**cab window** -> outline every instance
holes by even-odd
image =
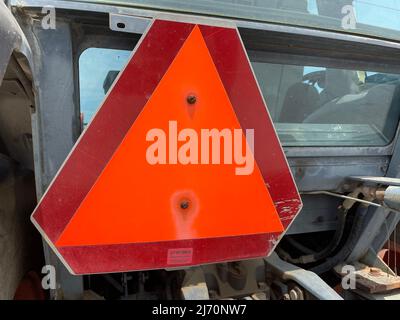
[[[383,146],[389,144],[395,136],[400,110],[400,75],[370,70],[356,70],[331,67],[323,64],[305,65],[294,60],[282,63],[262,61],[250,55],[251,62],[261,90],[283,146]],[[90,121],[119,72],[129,59],[130,51],[101,48],[89,48],[82,53],[79,60],[80,94],[81,111],[86,125]]]

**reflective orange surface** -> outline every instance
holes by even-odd
[[[239,123],[200,31],[196,25],[149,100],[109,162],[57,241],[56,246],[70,246],[116,244],[206,238],[277,232],[284,230],[258,167],[255,162],[253,174],[240,176],[235,174],[236,164],[209,164],[189,165],[178,164],[150,165],[146,159],[146,152],[151,142],[145,140],[147,132],[154,128],[160,128],[169,134],[169,121],[177,121],[178,131],[185,128],[192,128],[200,135],[200,129],[240,129]],[[196,104],[190,105],[186,100],[188,95],[196,95]],[[178,141],[178,147],[185,143]]]

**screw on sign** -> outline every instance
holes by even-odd
[[[253,73],[237,29],[160,20],[154,20],[103,102],[97,113],[72,150],[32,215],[32,221],[72,273],[83,274],[118,272],[184,266],[267,256],[301,208],[301,201],[281,147]],[[172,121],[182,129],[175,140],[169,136],[163,142],[180,147],[178,155],[190,157],[200,149],[197,138],[205,128],[220,132],[235,131],[237,140],[249,150],[244,131],[255,129],[255,146],[250,154],[255,168],[241,175],[235,174],[236,158],[226,152],[228,139],[213,140],[201,150],[201,157],[224,149],[224,162],[204,161],[200,163],[193,160],[183,165],[172,152],[168,163],[149,163],[146,158],[150,142],[157,146],[161,141],[148,142],[146,134],[155,127],[166,133]],[[157,156],[166,150],[161,148],[154,152]]]

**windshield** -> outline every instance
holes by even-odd
[[[363,34],[373,36],[400,40],[400,0],[316,0],[82,0],[87,2],[128,5],[137,7],[168,10],[179,12],[193,13],[257,21],[278,23],[324,29]]]

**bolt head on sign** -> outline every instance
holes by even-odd
[[[32,221],[69,270],[75,274],[103,273],[178,267],[267,256],[301,208],[301,201],[287,163],[252,70],[237,29],[160,20],[154,20],[134,50],[129,61],[116,80],[93,119],[80,138],[57,174],[32,215]]]

